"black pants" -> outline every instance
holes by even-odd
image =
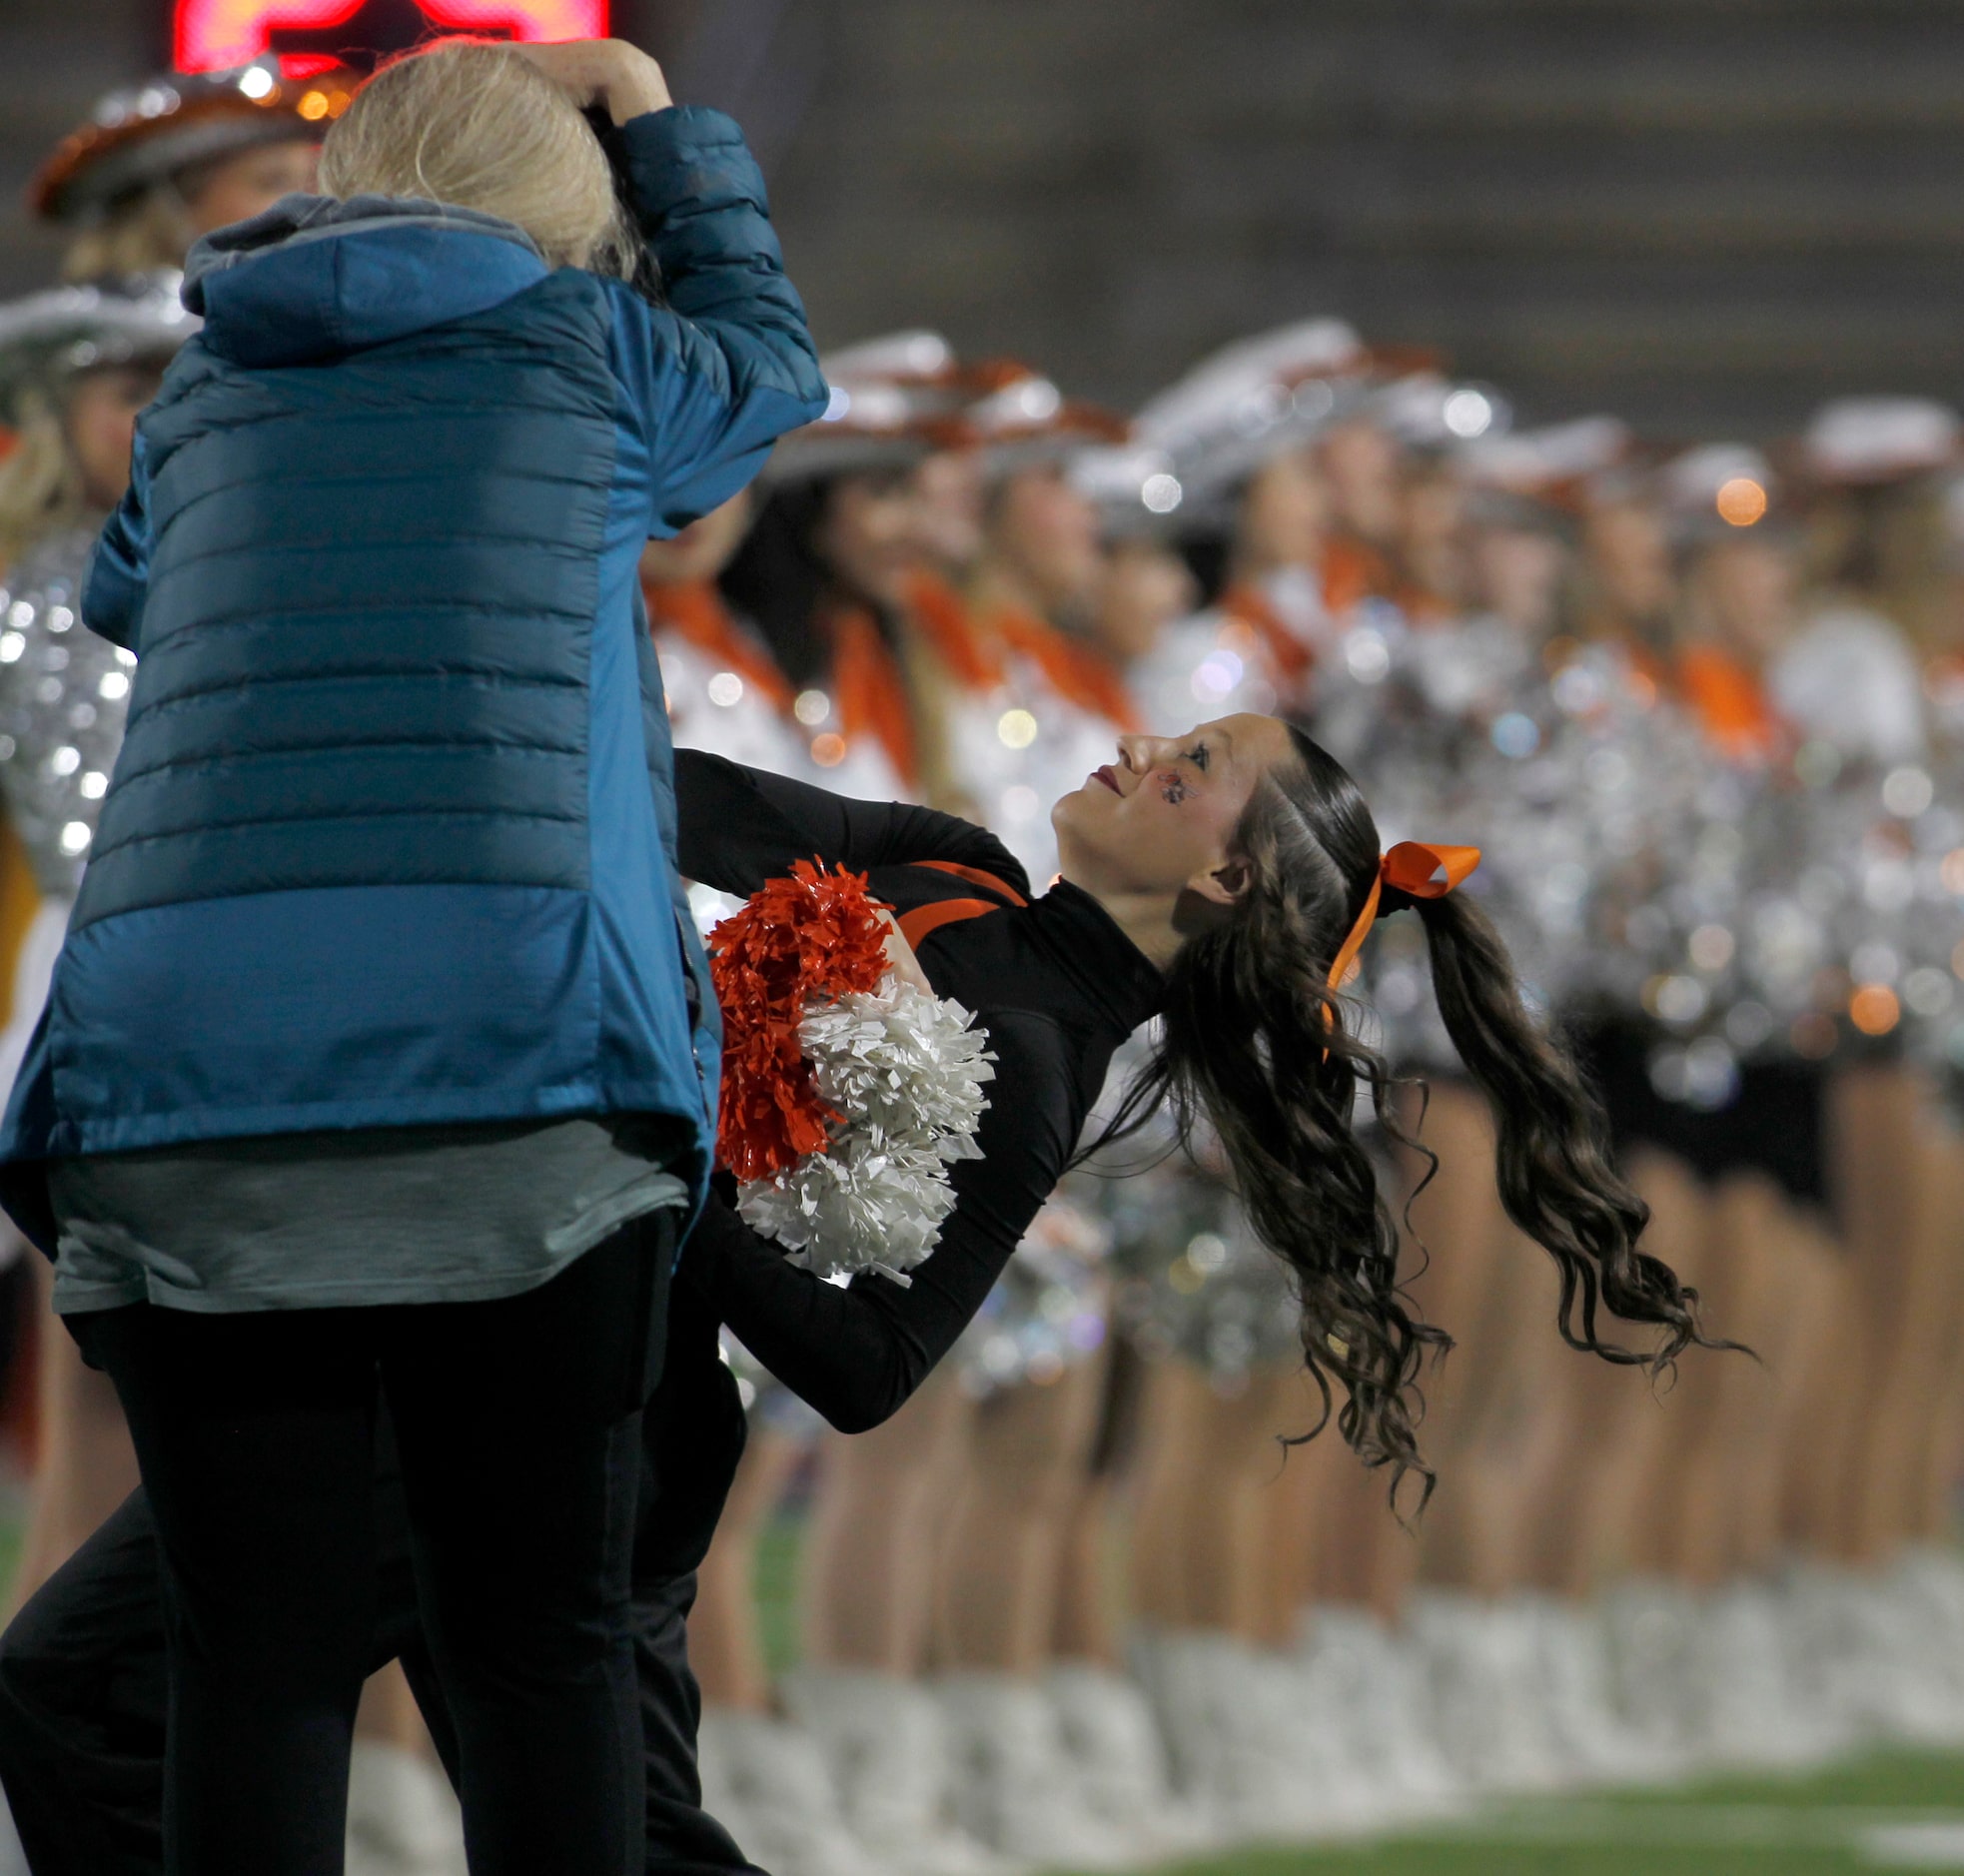
[[[421,1625],[450,1707],[473,1876],[626,1876],[638,1866],[644,1775],[629,1600],[640,1425],[671,1258],[672,1225],[665,1212],[631,1225],[537,1291],[491,1303],[205,1316],[141,1305],[102,1314],[89,1327],[89,1349],[113,1377],[128,1416],[161,1546],[170,1691],[164,1806],[165,1866],[177,1876],[340,1876],[348,1760],[359,1688],[374,1662],[379,1606],[374,1460],[378,1380],[396,1427]]]
[[[145,1493],[139,1488],[29,1601],[0,1640],[0,1775],[34,1876],[161,1876],[167,1685],[164,1602],[156,1528]],[[400,1656],[442,1752],[454,1754],[454,1740],[419,1627],[405,1526],[379,1558],[380,1616],[371,1656],[373,1668]]]
[[[164,1867],[162,1816],[166,1703],[164,1614],[155,1526],[139,1489],[26,1605],[0,1642],[0,1773],[33,1876],[159,1876]],[[719,1824],[702,1810],[693,1754],[699,1702],[687,1661],[685,1620],[695,1592],[693,1573],[636,1586],[632,1619],[647,1771],[644,1876],[760,1876]],[[445,1701],[422,1641],[407,1542],[382,1552],[382,1606],[375,1647],[375,1666],[400,1655],[441,1753],[454,1770],[455,1742]]]
[[[145,1492],[138,1490],[41,1589],[0,1637],[0,1773],[34,1876],[160,1876],[166,1716],[165,1621],[156,1528]],[[699,1697],[687,1663],[685,1622],[694,1594],[694,1568],[704,1554],[743,1444],[743,1419],[733,1380],[716,1357],[715,1326],[677,1298],[661,1385],[644,1413],[631,1617],[646,1770],[644,1876],[758,1876],[720,1825],[702,1811],[694,1759]],[[377,1443],[374,1504],[378,1601],[372,1665],[400,1656],[445,1763],[456,1776],[456,1747],[448,1707],[423,1640],[400,1475],[385,1411]]]

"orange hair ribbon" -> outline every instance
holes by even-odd
[[[1464,882],[1478,866],[1481,856],[1479,848],[1407,841],[1396,844],[1382,856],[1377,874],[1359,917],[1336,957],[1327,980],[1333,989],[1340,989],[1354,968],[1363,945],[1378,918],[1384,892],[1387,886],[1412,898],[1428,899],[1444,897]]]

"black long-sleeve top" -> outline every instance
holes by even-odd
[[[844,1432],[876,1426],[906,1401],[973,1318],[1070,1160],[1117,1046],[1159,1007],[1161,975],[1089,893],[1062,881],[1032,901],[1021,865],[988,832],[954,817],[902,804],[861,802],[690,750],[675,753],[680,871],[724,891],[747,895],[806,857],[867,873],[871,892],[903,915],[952,900],[980,901],[998,909],[939,925],[915,944],[921,968],[937,994],[961,1001],[986,1029],[996,1071],[976,1139],[982,1157],[951,1168],[955,1205],[934,1251],[903,1288],[874,1273],[838,1287],[787,1263],[780,1247],[753,1234],[730,1207],[713,1197],[686,1245],[676,1281],[709,1306],[772,1373]]]

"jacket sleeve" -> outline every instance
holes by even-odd
[[[725,500],[756,474],[776,438],[821,416],[829,397],[799,297],[785,277],[762,178],[734,121],[712,109],[674,107],[633,118],[618,132],[618,153],[635,219],[662,276],[667,305],[654,307],[621,281],[604,282],[612,307],[612,364],[627,393],[630,445],[644,453],[652,534],[664,537]]]
[[[905,1289],[879,1274],[862,1274],[842,1289],[788,1263],[779,1247],[751,1232],[732,1208],[712,1195],[677,1268],[675,1283],[705,1302],[768,1370],[842,1432],[862,1432],[882,1422],[906,1403],[973,1320],[1068,1163],[1082,1123],[1068,1042],[1051,1019],[1032,1013],[1006,1013],[989,1018],[989,1042],[997,1057],[997,1074],[976,1140],[983,1158],[957,1163],[950,1179],[957,1201],[933,1253],[911,1272]]]
[[[960,818],[910,804],[856,800],[699,751],[675,751],[679,869],[685,876],[724,891],[748,896],[769,878],[784,875],[793,860],[816,858],[860,871],[930,860],[948,861],[990,872],[1019,893],[1028,894],[1026,871],[993,834]]]
[[[130,481],[121,502],[106,523],[91,555],[84,584],[82,619],[91,630],[125,649],[135,650],[148,583],[152,538],[148,509],[149,486],[144,436],[139,426],[133,447]]]

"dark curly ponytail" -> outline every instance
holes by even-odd
[[[1290,1266],[1301,1303],[1305,1359],[1330,1415],[1337,1382],[1346,1396],[1336,1417],[1343,1436],[1368,1464],[1392,1468],[1394,1498],[1407,1471],[1434,1483],[1416,1442],[1425,1352],[1449,1349],[1450,1337],[1416,1317],[1398,1283],[1399,1231],[1353,1121],[1360,1087],[1369,1088],[1381,1123],[1396,1133],[1387,1062],[1346,1030],[1328,975],[1380,872],[1380,836],[1356,782],[1324,749],[1292,725],[1295,761],[1275,768],[1255,787],[1232,844],[1250,877],[1232,912],[1186,938],[1168,969],[1161,1035],[1110,1131],[1125,1134],[1164,1100],[1185,1139],[1204,1121],[1221,1143],[1255,1232]],[[1618,1363],[1665,1367],[1700,1335],[1696,1294],[1636,1245],[1648,1211],[1613,1169],[1599,1107],[1559,1047],[1527,1015],[1502,944],[1486,917],[1463,895],[1418,901],[1387,888],[1384,911],[1416,907],[1426,927],[1441,1012],[1467,1071],[1495,1113],[1499,1196],[1513,1221],[1547,1250],[1560,1270],[1559,1330],[1568,1345]],[[1638,1353],[1599,1336],[1599,1309],[1661,1333],[1654,1350]]]

